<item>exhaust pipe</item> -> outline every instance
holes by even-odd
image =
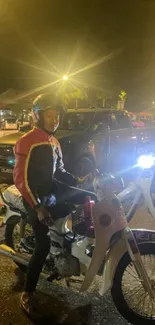
[[[0,244],[0,254],[2,254],[4,256],[9,258],[15,262],[23,265],[27,267],[29,263],[29,259],[21,257],[21,254],[16,252],[10,247],[4,244]],[[40,277],[47,280],[47,281],[51,282],[55,279],[60,280],[60,278],[57,273],[53,276],[48,273],[48,271],[44,270],[45,271],[41,272]],[[69,280],[65,279],[67,287],[69,286],[68,281]],[[58,275],[58,279],[57,277]]]
[[[28,266],[29,260],[28,260],[24,258],[22,258],[20,254],[15,252],[13,249],[6,245],[2,244],[0,246],[0,254],[2,254],[2,255],[7,257],[11,259],[15,262],[23,265]]]
[[[29,263],[29,259],[25,258],[22,257],[20,253],[15,252],[12,248],[4,244],[1,244],[0,247],[0,254],[2,254],[4,256],[9,258],[15,262],[23,265],[27,267]],[[41,275],[40,273],[41,278],[47,279],[49,275],[49,273],[44,270],[45,271],[41,272]]]

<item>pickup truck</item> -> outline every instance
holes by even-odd
[[[132,172],[136,162],[137,148],[140,148],[144,146],[150,151],[155,151],[155,127],[135,128],[133,127],[132,122],[127,112],[123,111],[108,109],[79,109],[77,110],[69,110],[65,115],[58,131],[57,131],[55,136],[59,139],[63,152],[65,166],[67,170],[77,175],[82,176],[94,172],[96,168],[105,173],[111,172],[124,178],[128,177]],[[0,138],[0,182],[12,183],[12,174],[14,163],[13,147],[16,142],[25,132],[21,131]]]

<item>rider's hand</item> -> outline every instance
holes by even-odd
[[[90,173],[87,175],[82,177],[78,177],[77,180],[77,184],[79,185],[87,182],[91,182],[95,179],[94,178],[99,176],[99,171],[97,169],[93,172],[95,173]]]
[[[41,206],[41,207],[36,208],[37,215],[40,222],[48,226],[52,226],[53,223],[52,220],[51,216],[47,209]]]

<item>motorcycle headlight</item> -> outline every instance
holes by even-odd
[[[155,164],[155,157],[152,155],[143,155],[139,157],[138,162],[138,166],[144,169],[148,169],[153,167]]]

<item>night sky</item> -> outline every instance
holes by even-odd
[[[1,75],[0,86],[0,92],[4,91],[9,88],[20,90],[30,89],[55,80],[58,78],[49,72],[56,72],[54,65],[64,74],[69,68],[71,73],[101,58],[105,58],[101,64],[90,69],[75,76],[78,82],[90,84],[104,89],[108,92],[114,94],[123,89],[127,92],[128,96],[127,107],[132,110],[142,110],[148,108],[155,99],[155,0],[93,0],[0,0],[0,71]],[[108,60],[107,56],[113,53]]]

